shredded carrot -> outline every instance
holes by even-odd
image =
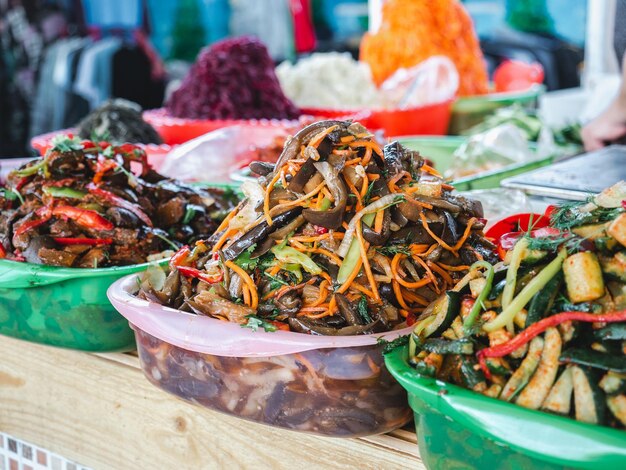
[[[255,310],[258,306],[258,294],[256,286],[254,282],[248,273],[231,261],[229,260],[225,262],[225,265],[239,275],[246,285],[249,287],[251,296],[251,302],[250,306]]]
[[[409,247],[412,254],[421,254],[425,252],[429,249],[429,245],[427,244],[411,244]],[[435,246],[437,245],[432,245]]]
[[[435,243],[431,245],[426,252],[420,253],[413,253],[416,255],[422,257],[426,257],[432,253],[439,245]]]
[[[385,211],[383,210],[379,210],[376,215],[374,223],[374,229],[377,233],[381,233],[382,232],[384,217]]]
[[[364,178],[363,178],[361,190],[360,195],[362,199],[366,196],[369,184],[370,184],[368,175],[366,173],[366,177]]]
[[[329,274],[325,272],[322,272],[318,275],[328,282],[328,285],[332,287],[333,283],[332,279]]]
[[[317,148],[324,138],[338,128],[338,125],[334,125],[325,129],[311,138],[309,145],[315,148]]]
[[[247,285],[244,284],[242,287],[243,300],[245,305],[250,306],[251,304],[251,299],[250,290]]]
[[[270,209],[269,205],[270,199],[270,195],[272,191],[274,186],[280,178],[282,172],[276,172],[276,173],[270,182],[265,192],[264,199],[264,203],[263,207],[266,221],[271,226],[273,222],[270,213]]]
[[[215,252],[219,250],[228,239],[232,234],[233,236],[236,232],[237,234],[237,229],[227,229],[213,246],[212,252]]]
[[[431,262],[432,261],[427,261],[427,265],[434,271],[440,275],[448,284],[454,284],[454,282],[451,277],[450,274],[435,263]]]
[[[391,270],[395,280],[401,285],[408,288],[417,288],[422,287],[430,283],[436,281],[431,271],[429,277],[420,280],[415,282],[408,282],[403,279],[400,275],[398,271],[398,265],[406,256],[401,253],[397,253],[394,257],[391,264]]]
[[[359,258],[352,272],[344,284],[340,286],[338,290],[337,289],[337,293],[343,293],[347,291],[350,286],[356,278],[360,271],[363,263],[362,262],[362,258]]]
[[[229,223],[239,210],[242,204],[242,202],[240,202],[227,216],[221,223],[215,231],[215,233],[219,232],[223,230],[227,227]]]
[[[367,296],[373,298],[373,292],[369,290],[357,282],[353,282],[351,286],[350,287],[355,289],[361,292]]]
[[[355,186],[349,179],[350,178],[345,178],[345,180],[351,192],[356,196],[357,200],[357,211],[363,208],[362,199],[362,198],[359,191]]]
[[[404,309],[400,309],[399,312],[404,318],[407,318],[409,313],[408,310]]]
[[[289,239],[292,240],[306,243],[309,242],[318,242],[329,238],[338,239],[343,239],[345,234],[342,232],[329,232],[325,233],[325,234],[313,236],[296,236]]]
[[[352,135],[348,135],[350,136],[345,136],[340,139],[340,142],[343,143],[347,143],[351,142],[355,140],[355,137]]]
[[[405,197],[406,201],[414,205],[416,205],[423,208],[429,209],[433,209],[433,207],[431,204],[422,202],[414,199],[411,197]]]
[[[455,272],[469,270],[470,266],[466,265],[453,266],[439,262],[437,264],[442,268],[446,270],[447,271]]]
[[[451,191],[455,189],[456,188],[452,185],[445,183],[441,183],[442,189],[448,190]]]
[[[324,384],[322,380],[317,373],[317,372],[313,365],[300,353],[295,353],[294,356],[298,362],[300,362],[307,370],[311,376],[318,389],[324,389]]]
[[[361,258],[363,262],[364,270],[369,281],[371,289],[372,289],[373,297],[376,302],[380,302],[380,297],[377,284],[373,276],[369,262],[367,256],[367,247],[363,239],[361,223],[356,223],[357,229],[357,238],[360,246]]]
[[[319,185],[315,187],[312,191],[299,198],[295,200],[285,202],[278,205],[272,208],[268,214],[272,215],[276,215],[277,213],[281,213],[287,208],[299,205],[314,196],[322,190],[326,191],[324,180]],[[268,222],[269,226],[272,224]]]
[[[281,269],[282,267],[282,262],[278,262],[275,266],[273,266],[269,272],[270,275],[272,276],[276,276]]]
[[[394,280],[392,280],[392,287],[397,300],[399,305],[403,308],[408,310],[410,308],[406,303],[404,299],[398,282]]]
[[[453,248],[454,251],[458,251],[463,245],[469,236],[470,233],[473,225],[476,221],[477,219],[473,217],[468,221],[468,222],[465,230],[463,235],[455,245]]]
[[[311,307],[305,307],[301,308],[298,312],[298,317],[301,313],[316,312],[327,312],[329,308],[325,307],[309,306]]]
[[[361,162],[362,159],[359,157],[353,159],[345,161],[345,166],[350,166],[355,165],[360,162]]]
[[[328,308],[324,307],[322,312],[317,314],[311,313],[303,312],[303,315],[311,319],[318,319],[333,315]],[[299,312],[296,316],[301,316]]]
[[[362,159],[361,165],[364,167],[366,167],[369,163],[371,159],[372,155],[372,149],[369,147],[367,147],[366,152],[363,158]]]
[[[441,177],[443,176],[435,169],[429,165],[427,164],[423,164],[421,168],[424,171],[434,176]]]
[[[423,212],[420,212],[420,216],[423,226],[429,235],[443,247],[449,251],[453,252],[457,256],[455,249],[448,244],[439,237],[430,229],[428,221],[426,217]]]
[[[364,147],[374,152],[375,152],[382,157],[383,153],[379,145],[375,141],[371,140],[358,140],[360,141],[351,142],[348,144],[351,148],[355,148]],[[365,161],[365,156],[364,159]]]
[[[325,197],[329,199],[332,202],[334,202],[334,198],[328,189],[329,188],[324,187],[322,190],[323,193]]]
[[[405,171],[402,171],[392,177],[387,183],[390,192],[398,192],[398,187],[397,189],[396,183],[406,176],[411,177],[409,173]]]
[[[401,289],[402,294],[405,299],[413,303],[417,303],[425,307],[429,305],[430,303],[427,299],[407,289]]]
[[[370,355],[367,355],[367,362],[369,366],[373,373],[377,375],[379,374],[381,369],[373,360]]]
[[[378,180],[380,177],[380,175],[379,174],[371,173],[366,173],[370,181],[370,182]]]
[[[324,280],[320,283],[319,288],[319,295],[318,299],[310,305],[306,306],[309,307],[317,307],[319,306],[326,301],[326,299],[328,296],[328,291],[327,286],[330,284],[325,280]]]
[[[284,171],[281,171],[280,174],[281,186],[282,184],[283,188],[287,188],[288,185],[285,176]]]

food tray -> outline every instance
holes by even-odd
[[[294,132],[304,124],[299,120],[278,120],[274,119],[248,120],[212,120],[190,119],[177,118],[169,116],[165,108],[144,111],[143,116],[144,120],[153,126],[161,136],[166,144],[172,145],[181,144],[212,131],[226,127],[245,124],[263,127],[276,127],[283,128],[290,133]]]
[[[435,379],[422,377],[407,363],[407,347],[396,349],[385,357],[385,362],[389,370],[408,392],[410,405],[414,412],[420,454],[429,469],[469,468],[554,469],[571,468],[610,469],[624,468],[626,461],[626,433],[619,430],[583,423],[567,418],[525,408],[476,393]]]
[[[126,351],[136,349],[133,334],[125,319],[117,313],[107,298],[106,291],[110,284],[121,277],[144,270],[149,264],[95,269],[64,268],[5,260],[0,260],[0,334],[49,345],[88,351]]]
[[[545,92],[545,88],[543,85],[534,84],[528,89],[523,91],[490,93],[489,94],[459,98],[452,106],[452,113],[447,134],[457,135],[483,121],[490,115],[494,113],[498,108],[509,106],[517,103],[526,106],[536,106],[538,97]]]
[[[456,136],[432,137],[407,136],[398,138],[400,143],[410,149],[419,151],[423,157],[433,161],[435,167],[440,173],[444,173],[449,167],[452,160],[454,151],[466,141],[465,137]],[[498,169],[484,172],[458,179],[452,182],[456,189],[460,191],[466,191],[476,189],[487,189],[498,188],[503,179],[537,168],[546,166],[554,162],[554,155],[524,163],[511,165]],[[537,148],[531,143],[531,151]]]
[[[388,432],[405,424],[411,418],[404,390],[393,379],[384,366],[379,338],[391,340],[409,332],[410,328],[392,332],[358,336],[328,337],[281,331],[272,332],[252,331],[237,324],[182,312],[137,298],[133,294],[137,289],[137,277],[132,275],[115,282],[109,290],[109,297],[114,306],[128,319],[135,329],[140,360],[145,376],[155,385],[188,401],[238,417],[277,427],[328,436],[353,437]]]

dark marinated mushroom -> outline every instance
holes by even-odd
[[[362,323],[358,315],[350,301],[344,295],[340,294],[336,294],[335,296],[339,310],[339,311],[349,325],[361,325]]]
[[[250,163],[249,167],[252,173],[257,174],[261,176],[266,176],[274,171],[275,165],[271,163],[259,161],[254,161]]]
[[[317,162],[313,165],[322,175],[334,199],[334,207],[325,211],[310,209],[304,209],[302,213],[305,219],[312,224],[330,229],[335,229],[341,226],[345,209],[347,204],[348,194],[345,184],[339,175],[339,171],[328,162]]]

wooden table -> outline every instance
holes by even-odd
[[[129,354],[89,354],[43,346],[0,336],[0,431],[27,441],[95,469],[154,469],[245,468],[300,469],[321,468],[424,469],[418,450],[412,426],[384,435],[352,439],[334,439],[281,430],[245,421],[189,404],[170,395],[151,385],[143,376],[136,356]]]

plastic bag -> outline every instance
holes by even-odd
[[[492,226],[501,219],[515,214],[532,212],[533,208],[529,199],[525,193],[519,190],[502,188],[497,188],[493,189],[476,190],[461,192],[459,195],[480,201],[483,207],[484,216],[488,221],[485,230]]]
[[[455,96],[459,86],[459,75],[453,62],[445,56],[434,56],[411,68],[401,68],[381,84],[380,89],[386,109],[403,109],[448,101]]]
[[[454,179],[465,177],[480,172],[495,170],[510,165],[528,162],[538,157],[529,148],[528,141],[524,132],[513,124],[504,124],[470,137],[467,142],[462,145],[454,152],[452,162],[444,176]]]
[[[160,173],[166,176],[188,182],[230,182],[230,174],[243,166],[247,165],[255,158],[254,147],[269,146],[276,137],[292,133],[289,129],[279,126],[267,126],[240,125],[218,129],[189,141],[179,146],[167,155],[160,169]]]

